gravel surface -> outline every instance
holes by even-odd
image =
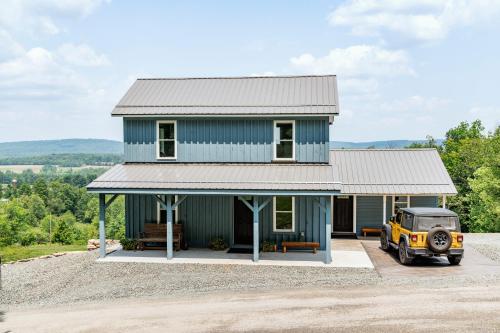
[[[128,297],[157,297],[180,294],[186,296],[205,292],[264,290],[347,285],[364,285],[378,283],[381,279],[373,269],[266,266],[179,264],[171,265],[148,263],[124,263],[96,262],[97,253],[89,253],[72,253],[59,257],[5,265],[2,268],[2,289],[0,293],[1,302],[5,307],[71,303],[76,302],[94,301]]]

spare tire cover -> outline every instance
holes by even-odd
[[[431,250],[437,253],[442,253],[447,251],[451,247],[452,241],[452,237],[450,232],[446,229],[442,227],[436,227],[431,229],[428,233],[427,238],[428,245]]]

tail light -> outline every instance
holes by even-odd
[[[411,235],[411,241],[413,242],[417,242],[418,240],[418,236],[416,234],[412,234],[414,235]]]
[[[457,242],[463,242],[463,235],[459,234],[461,235],[457,235]]]

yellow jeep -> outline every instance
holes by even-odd
[[[398,250],[399,258],[400,262],[405,265],[411,264],[414,258],[418,256],[442,256],[446,255],[451,265],[458,265],[463,257],[463,234],[460,233],[460,226],[457,214],[449,210],[441,208],[404,208],[399,210],[395,216],[391,217],[389,222],[383,226],[380,239],[381,247],[384,251],[389,251],[394,248]]]

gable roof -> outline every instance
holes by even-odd
[[[257,77],[177,78],[138,79],[131,87],[115,107],[112,116],[157,116],[199,115],[240,116],[265,115],[338,115],[338,97],[336,75],[325,75],[323,76],[273,76]]]
[[[336,149],[330,151],[330,163],[337,168],[342,184],[342,193],[357,194],[415,194],[419,195],[432,194],[457,194],[456,189],[436,149]]]

